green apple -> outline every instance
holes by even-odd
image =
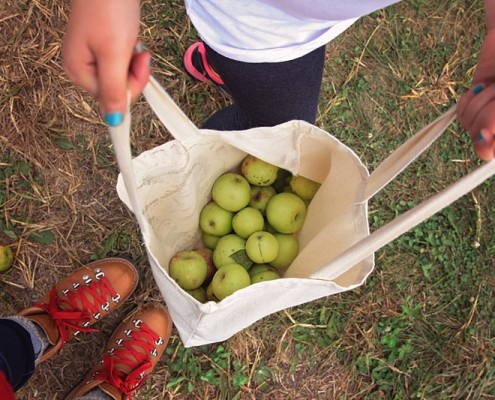
[[[278,241],[279,245],[279,252],[277,256],[270,264],[277,269],[283,269],[288,268],[293,261],[299,253],[299,243],[297,237],[293,234],[288,234],[276,233],[274,235]]]
[[[292,193],[281,192],[271,198],[267,206],[266,215],[269,224],[278,232],[287,234],[299,231],[303,225],[306,217],[307,211],[304,201],[298,196]]]
[[[265,271],[259,272],[251,276],[251,284],[259,283],[260,282],[278,279],[280,278],[280,276],[278,272],[273,270],[269,270]]]
[[[169,274],[171,278],[175,280],[182,289],[187,290],[195,289],[202,285],[207,275],[207,269],[208,271],[207,263],[201,254],[193,250],[185,250],[174,255],[171,260],[169,266]]]
[[[246,287],[251,284],[251,280],[247,270],[240,264],[233,263],[222,266],[216,273],[212,281],[212,291],[216,298],[222,300],[238,290]]]
[[[304,200],[311,200],[314,196],[318,190],[320,188],[321,184],[302,176],[298,175],[293,175],[290,180],[290,187],[293,193],[300,197]]]
[[[209,283],[213,277],[217,269],[216,268],[213,261],[213,250],[212,250],[208,248],[196,248],[195,251],[197,251],[205,260],[207,264],[207,274],[204,283]]]
[[[232,220],[234,213],[224,209],[214,202],[210,202],[204,206],[200,213],[199,221],[201,230],[209,235],[220,236],[226,235],[232,231]]]
[[[246,240],[235,234],[231,233],[220,238],[218,242],[216,247],[213,252],[213,262],[217,269],[224,265],[233,263],[237,263],[236,259],[231,257],[240,252],[245,252]]]
[[[274,260],[277,256],[279,251],[279,245],[278,241],[273,234],[265,231],[259,231],[254,233],[247,239],[246,244],[246,252],[249,258],[255,263],[269,263]]]
[[[217,236],[209,234],[203,231],[202,234],[202,241],[206,247],[212,250],[215,248],[220,237],[221,236]]]
[[[203,287],[201,286],[195,289],[186,290],[187,294],[188,293],[194,298],[201,303],[205,303],[207,300],[206,289]]]
[[[276,271],[275,268],[270,265],[265,263],[260,263],[262,264],[254,264],[248,272],[250,276],[251,277],[260,272],[267,271],[271,270]]]
[[[11,268],[13,262],[14,256],[12,251],[10,247],[8,246],[0,245],[0,272],[4,272]]]
[[[270,198],[276,194],[276,191],[273,186],[261,186],[251,185],[251,198],[249,206],[253,207],[257,209],[265,216],[266,207]]]
[[[265,222],[262,213],[254,207],[246,207],[235,214],[232,221],[233,231],[239,236],[243,238],[247,238],[253,233],[257,231],[263,230]]]
[[[244,177],[253,185],[262,186],[268,186],[274,183],[277,177],[277,173],[279,169],[277,166],[273,165],[251,155],[247,155],[244,159],[241,164],[241,172]]]
[[[251,198],[251,188],[249,183],[242,175],[232,172],[228,172],[223,174],[215,180],[212,189],[212,195],[213,199],[218,205],[224,209],[232,212],[236,212],[247,206]]]

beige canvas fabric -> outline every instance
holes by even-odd
[[[270,128],[258,128],[245,131],[225,132],[197,129],[152,77],[144,93],[147,101],[175,139],[142,154],[131,161],[129,140],[130,128],[130,112],[122,125],[110,130],[120,170],[117,186],[119,197],[134,213],[139,223],[155,280],[168,306],[176,327],[186,347],[223,341],[262,318],[277,311],[355,288],[362,285],[374,268],[374,252],[397,237],[456,200],[495,173],[495,162],[487,163],[463,179],[409,212],[370,234],[368,224],[367,201],[411,162],[442,133],[455,117],[455,107],[410,139],[383,162],[371,175],[355,153],[327,132],[303,121],[293,121]],[[260,283],[242,289],[218,303],[201,304],[181,289],[167,273],[170,258],[179,251],[196,247],[200,244],[199,215],[202,208],[210,199],[210,191],[214,180],[224,172],[237,168],[248,153],[274,164],[317,181],[323,184],[309,207],[306,221],[299,235],[301,251],[282,279]]]

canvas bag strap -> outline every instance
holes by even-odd
[[[135,172],[133,168],[130,139],[131,115],[129,108],[128,107],[123,123],[115,127],[108,127],[108,129],[112,142],[118,166],[121,173],[130,204],[133,211],[144,236],[146,237],[148,230],[147,224],[142,213],[138,196]],[[130,103],[130,95],[129,97],[128,104]]]
[[[370,174],[364,194],[363,202],[367,201],[389,183],[437,139],[453,121],[456,115],[456,106],[454,105],[445,113],[427,126],[422,129],[406,141],[391,154]]]
[[[333,280],[384,246],[451,204],[458,199],[471,191],[486,180],[495,174],[495,159],[481,166],[445,189],[381,227],[340,254],[312,275],[313,278],[323,278],[327,280]],[[380,164],[369,176],[366,189],[363,198],[363,202],[368,200],[391,181],[437,139],[445,130],[455,118],[456,106],[453,106],[445,113],[405,142]]]
[[[189,138],[201,135],[200,131],[184,113],[164,89],[152,75],[143,92],[146,99],[152,109],[161,122],[168,130],[174,138],[180,142],[184,142]]]
[[[484,164],[445,189],[441,192],[431,197],[419,205],[411,209],[375,231],[346,250],[332,260],[311,277],[318,278],[324,277],[325,280],[332,280],[336,278],[353,266],[360,262],[384,246],[398,237],[468,193],[481,183],[495,174],[495,159]]]
[[[154,77],[150,76],[150,80],[144,90],[143,94],[153,110],[155,114],[176,140],[183,142],[192,137],[200,135],[198,128],[192,123],[163,88],[161,86]],[[141,211],[140,203],[137,192],[136,176],[133,168],[130,141],[131,113],[128,108],[122,124],[118,126],[108,128],[113,145],[116,158],[119,169],[122,176],[130,204],[141,229],[145,235],[148,230],[148,226]],[[130,105],[130,95],[128,102]]]

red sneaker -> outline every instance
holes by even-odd
[[[59,282],[32,306],[22,310],[19,314],[40,326],[45,333],[50,344],[39,360],[44,361],[50,358],[61,349],[71,337],[82,332],[91,332],[98,331],[90,326],[102,319],[126,300],[136,288],[138,281],[138,274],[136,269],[130,261],[122,258],[109,258],[93,262],[78,270]]]
[[[158,362],[166,347],[171,334],[172,324],[171,318],[166,307],[158,303],[150,303],[139,309],[125,319],[114,332],[107,345],[101,362],[95,365],[88,373],[81,383],[71,391],[65,400],[74,400],[98,388],[115,400],[131,400],[131,394],[141,387]]]

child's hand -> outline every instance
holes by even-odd
[[[457,110],[457,117],[464,127],[470,132],[473,142],[473,146],[476,153],[482,160],[489,161],[495,157],[495,142],[494,138],[495,130],[495,30],[491,30],[486,37],[480,54],[473,81],[473,86],[471,90],[464,94],[459,102]]]
[[[88,91],[99,100],[101,111],[107,124],[113,126],[118,125],[122,122],[127,106],[127,98],[129,90],[133,101],[142,91],[149,80],[149,70],[150,54],[143,51],[141,43],[137,39],[139,30],[140,10],[139,0],[73,0],[69,22],[64,40],[63,59],[64,68],[68,76],[75,84]]]

